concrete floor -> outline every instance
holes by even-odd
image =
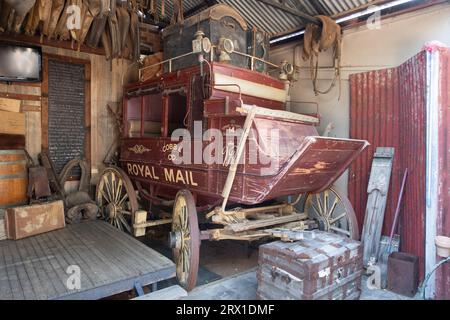
[[[200,256],[200,265],[197,288],[192,291],[186,299],[189,300],[256,300],[256,294],[257,284],[256,275],[256,269],[258,265],[258,251],[257,246],[249,246],[246,242],[230,241],[213,242],[205,241],[201,243]],[[386,290],[370,290],[367,286],[367,277],[363,277],[361,286],[362,290],[360,300],[411,300],[411,298],[401,296]],[[166,255],[170,255],[170,251],[160,242],[144,241],[148,245]],[[160,289],[177,283],[173,281],[160,287]],[[414,299],[420,299],[419,294]]]
[[[255,269],[246,272],[222,279],[195,289],[185,298],[182,300],[256,300],[257,282]],[[366,285],[367,281],[367,277],[363,277],[362,282],[362,290],[360,300],[416,300],[420,299],[419,294],[413,299],[390,292],[386,290],[369,290]]]

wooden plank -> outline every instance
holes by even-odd
[[[184,297],[188,297],[187,291],[182,288],[178,285],[176,285],[160,290],[141,296],[134,299],[132,300],[139,300],[143,301],[150,300],[179,300]]]
[[[108,252],[108,255],[112,254],[115,256],[114,248],[108,247],[104,246],[111,241],[105,241],[106,239],[93,238],[91,232],[82,232],[87,230],[84,227],[83,229],[77,230],[76,233],[78,240],[85,245],[88,250],[83,255],[92,257],[94,272],[97,272],[98,267],[104,265],[108,266],[106,270],[98,270],[98,272],[104,272],[110,277],[118,277],[124,274],[132,276],[130,275],[132,274],[131,270],[120,266],[120,255],[117,255],[117,260],[113,260],[108,257],[103,252]],[[75,231],[71,229],[67,230],[75,235]],[[96,244],[95,246],[92,246],[92,242]],[[102,247],[102,250],[97,249]]]
[[[18,300],[23,300],[25,297],[23,288],[22,288],[18,274],[14,266],[14,261],[10,249],[8,245],[6,245],[7,241],[3,242],[4,246],[2,246],[2,251],[4,255],[5,259],[4,258],[5,263],[4,268],[6,268],[7,273],[10,286],[13,298],[13,299]],[[7,298],[3,296],[6,292],[0,291],[0,298],[3,300]]]
[[[66,270],[62,267],[61,259],[58,254],[54,254],[53,250],[51,249],[55,246],[49,243],[49,239],[45,234],[40,236],[31,238],[36,242],[41,256],[45,256],[47,259],[46,263],[48,272],[51,279],[57,291],[57,295],[61,295],[68,291],[66,285],[61,279],[67,278]]]
[[[2,209],[0,209],[0,241],[3,240],[7,239],[4,220],[4,215],[5,211]],[[0,257],[1,259],[1,255]]]
[[[28,242],[28,246],[33,251],[34,263],[38,263],[40,265],[34,268],[40,271],[40,277],[41,281],[45,282],[47,286],[50,290],[45,292],[47,297],[51,296],[55,296],[66,291],[62,286],[60,281],[55,281],[55,277],[53,275],[55,272],[50,260],[55,258],[44,254],[41,247],[36,238],[37,237],[31,237]]]
[[[117,265],[121,269],[125,270],[125,273],[131,276],[133,272],[141,273],[146,267],[148,270],[148,265],[146,266],[142,265],[143,261],[137,257],[135,259],[135,254],[132,249],[124,248],[123,247],[126,243],[126,241],[115,239],[111,237],[111,233],[105,233],[92,228],[93,223],[86,228],[90,235],[95,235],[95,238],[91,241],[100,242],[102,246],[108,254],[107,253],[107,258],[111,264]],[[127,259],[120,259],[126,254],[131,254],[131,258]],[[88,235],[83,235],[83,230],[79,230],[80,234],[84,237],[88,237]],[[122,246],[115,246],[114,244],[119,242],[121,241]]]
[[[43,258],[37,256],[30,241],[18,241],[17,244],[21,253],[22,257],[22,263],[24,263],[28,274],[31,280],[35,294],[37,299],[46,299],[48,294],[55,294],[55,290],[49,278],[42,265],[41,261]]]
[[[59,41],[55,39],[49,39],[45,36],[42,40],[39,36],[30,36],[19,34],[4,34],[0,33],[0,40],[11,42],[16,42],[20,44],[28,44],[42,46],[46,46],[65,49],[76,51],[77,48],[72,46],[72,41]],[[104,48],[92,48],[85,45],[80,46],[80,51],[86,53],[98,55],[105,55]]]
[[[17,112],[15,113],[20,112],[21,106],[21,100],[6,98],[0,98],[0,111]]]
[[[41,151],[41,112],[26,112],[26,149],[35,162],[36,164],[38,159],[38,155]]]
[[[17,113],[4,111],[0,111],[0,119],[2,119],[0,122],[0,134],[23,135],[26,133],[25,126],[25,114],[21,113]]]
[[[366,213],[362,235],[362,240],[364,244],[363,251],[363,261],[366,268],[371,263],[376,263],[379,257],[379,252],[382,230],[390,183],[394,158],[395,148],[382,148],[378,147],[376,151],[374,157],[367,191],[369,195],[367,201]]]
[[[10,86],[8,85],[20,86],[29,87],[33,87],[37,88],[41,86],[41,83],[39,82],[13,82],[12,84],[2,81],[0,81],[0,85],[5,85]]]
[[[171,265],[172,263],[165,257],[161,254],[155,251],[150,255],[149,255],[147,246],[140,242],[135,243],[130,241],[130,237],[126,234],[122,232],[115,232],[115,228],[110,225],[106,224],[91,224],[90,227],[96,229],[96,234],[103,234],[104,237],[111,237],[110,242],[120,242],[123,247],[123,252],[128,254],[135,258],[133,264],[142,265],[145,271],[150,267],[155,268],[155,270],[163,265]]]
[[[3,251],[0,246],[0,289],[1,287],[0,294],[0,299],[13,299],[13,296],[7,271],[6,266],[6,262],[4,250]],[[2,214],[0,210],[0,215]]]
[[[33,105],[22,105],[20,109],[20,112],[41,112],[41,106]]]
[[[41,109],[41,150],[48,150],[48,60],[48,56],[44,55],[42,59],[43,68],[42,71],[41,97],[42,95]]]
[[[58,249],[56,253],[64,259],[64,262],[62,262],[62,266],[66,274],[61,280],[66,285],[69,275],[67,273],[69,266],[79,266],[81,273],[81,278],[80,280],[82,288],[86,288],[95,287],[95,281],[90,278],[98,276],[94,274],[88,264],[79,255],[77,250],[73,249],[80,245],[74,242],[72,248],[69,241],[68,243],[64,238],[66,237],[63,232],[49,232],[51,233],[47,233],[50,240],[56,245]],[[70,292],[68,288],[67,287],[67,292]],[[67,231],[63,229],[62,231]]]
[[[234,232],[241,232],[251,230],[273,226],[292,222],[304,220],[306,215],[302,214],[291,214],[293,215],[284,216],[270,219],[260,220],[248,222],[233,224],[226,226],[226,229],[231,230]]]
[[[20,100],[39,101],[41,101],[41,96],[28,94],[12,93],[10,93],[0,92],[0,98],[6,98]]]
[[[175,273],[175,266],[171,261],[128,235],[103,222],[97,221],[74,225],[52,232],[16,241],[0,241],[0,280],[4,279],[3,284],[8,284],[8,288],[0,289],[0,299],[97,299],[102,298],[133,289],[137,280],[143,286],[174,277]],[[82,271],[81,278],[81,290],[69,290],[66,286],[66,282],[69,276],[66,272],[69,265],[78,265]]]
[[[91,141],[91,83],[91,66],[90,62],[85,63],[85,148],[84,157],[88,164],[88,168],[90,173],[92,166]]]
[[[36,295],[34,291],[33,286],[27,271],[24,264],[22,263],[23,259],[20,254],[20,252],[17,246],[17,242],[12,240],[12,244],[9,248],[13,258],[12,265],[14,268],[18,277],[21,287],[23,291],[24,299],[27,300],[32,300],[36,299]]]

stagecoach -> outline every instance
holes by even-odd
[[[310,230],[316,228],[341,234],[356,239],[359,233],[355,215],[350,202],[331,186],[368,145],[367,141],[323,137],[318,134],[319,117],[315,114],[299,114],[286,111],[292,66],[286,63],[276,66],[261,58],[235,48],[236,42],[224,35],[216,42],[210,40],[201,29],[192,34],[183,34],[192,40],[192,51],[165,60],[150,68],[161,66],[163,73],[145,81],[126,86],[124,90],[123,123],[119,165],[106,168],[102,174],[97,185],[96,200],[105,219],[115,226],[138,237],[145,235],[148,228],[171,224],[169,240],[177,267],[177,279],[188,291],[196,286],[201,240],[236,240],[251,241],[272,238],[290,237],[293,230]],[[227,9],[227,13],[216,19],[231,19],[240,23],[238,14]],[[183,59],[190,59],[189,65],[183,65]]]

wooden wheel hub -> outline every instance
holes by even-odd
[[[117,219],[119,214],[121,210],[121,208],[116,205],[112,203],[111,203],[106,206],[106,212],[110,219]]]
[[[174,249],[178,250],[182,250],[183,246],[183,238],[184,238],[183,234],[181,230],[177,230],[169,233],[169,243],[171,248]]]

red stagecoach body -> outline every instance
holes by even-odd
[[[201,160],[194,162],[200,155],[192,150],[191,163],[175,164],[173,150],[180,146],[170,138],[175,129],[186,128],[192,136],[191,146],[202,145],[201,150],[206,152],[213,141],[203,136],[207,129],[219,129],[223,135],[223,158],[227,159],[235,149],[228,149],[226,138],[245,126],[246,115],[241,106],[256,106],[265,110],[263,114],[257,113],[251,125],[252,132],[245,146],[245,161],[238,166],[229,197],[229,203],[249,205],[262,203],[279,197],[304,193],[317,193],[328,189],[367,145],[366,141],[320,137],[317,131],[318,118],[306,115],[302,116],[284,112],[287,95],[285,82],[257,72],[211,61],[208,68],[194,67],[180,70],[146,82],[126,86],[124,97],[124,135],[121,148],[121,166],[134,183],[142,196],[151,201],[174,198],[178,190],[189,189],[196,197],[197,206],[210,208],[218,205],[223,199],[223,191],[229,172],[229,163],[207,164]],[[250,158],[256,154],[266,155],[265,161],[250,162]],[[274,131],[279,139],[274,153]],[[275,167],[268,168],[275,163]]]

